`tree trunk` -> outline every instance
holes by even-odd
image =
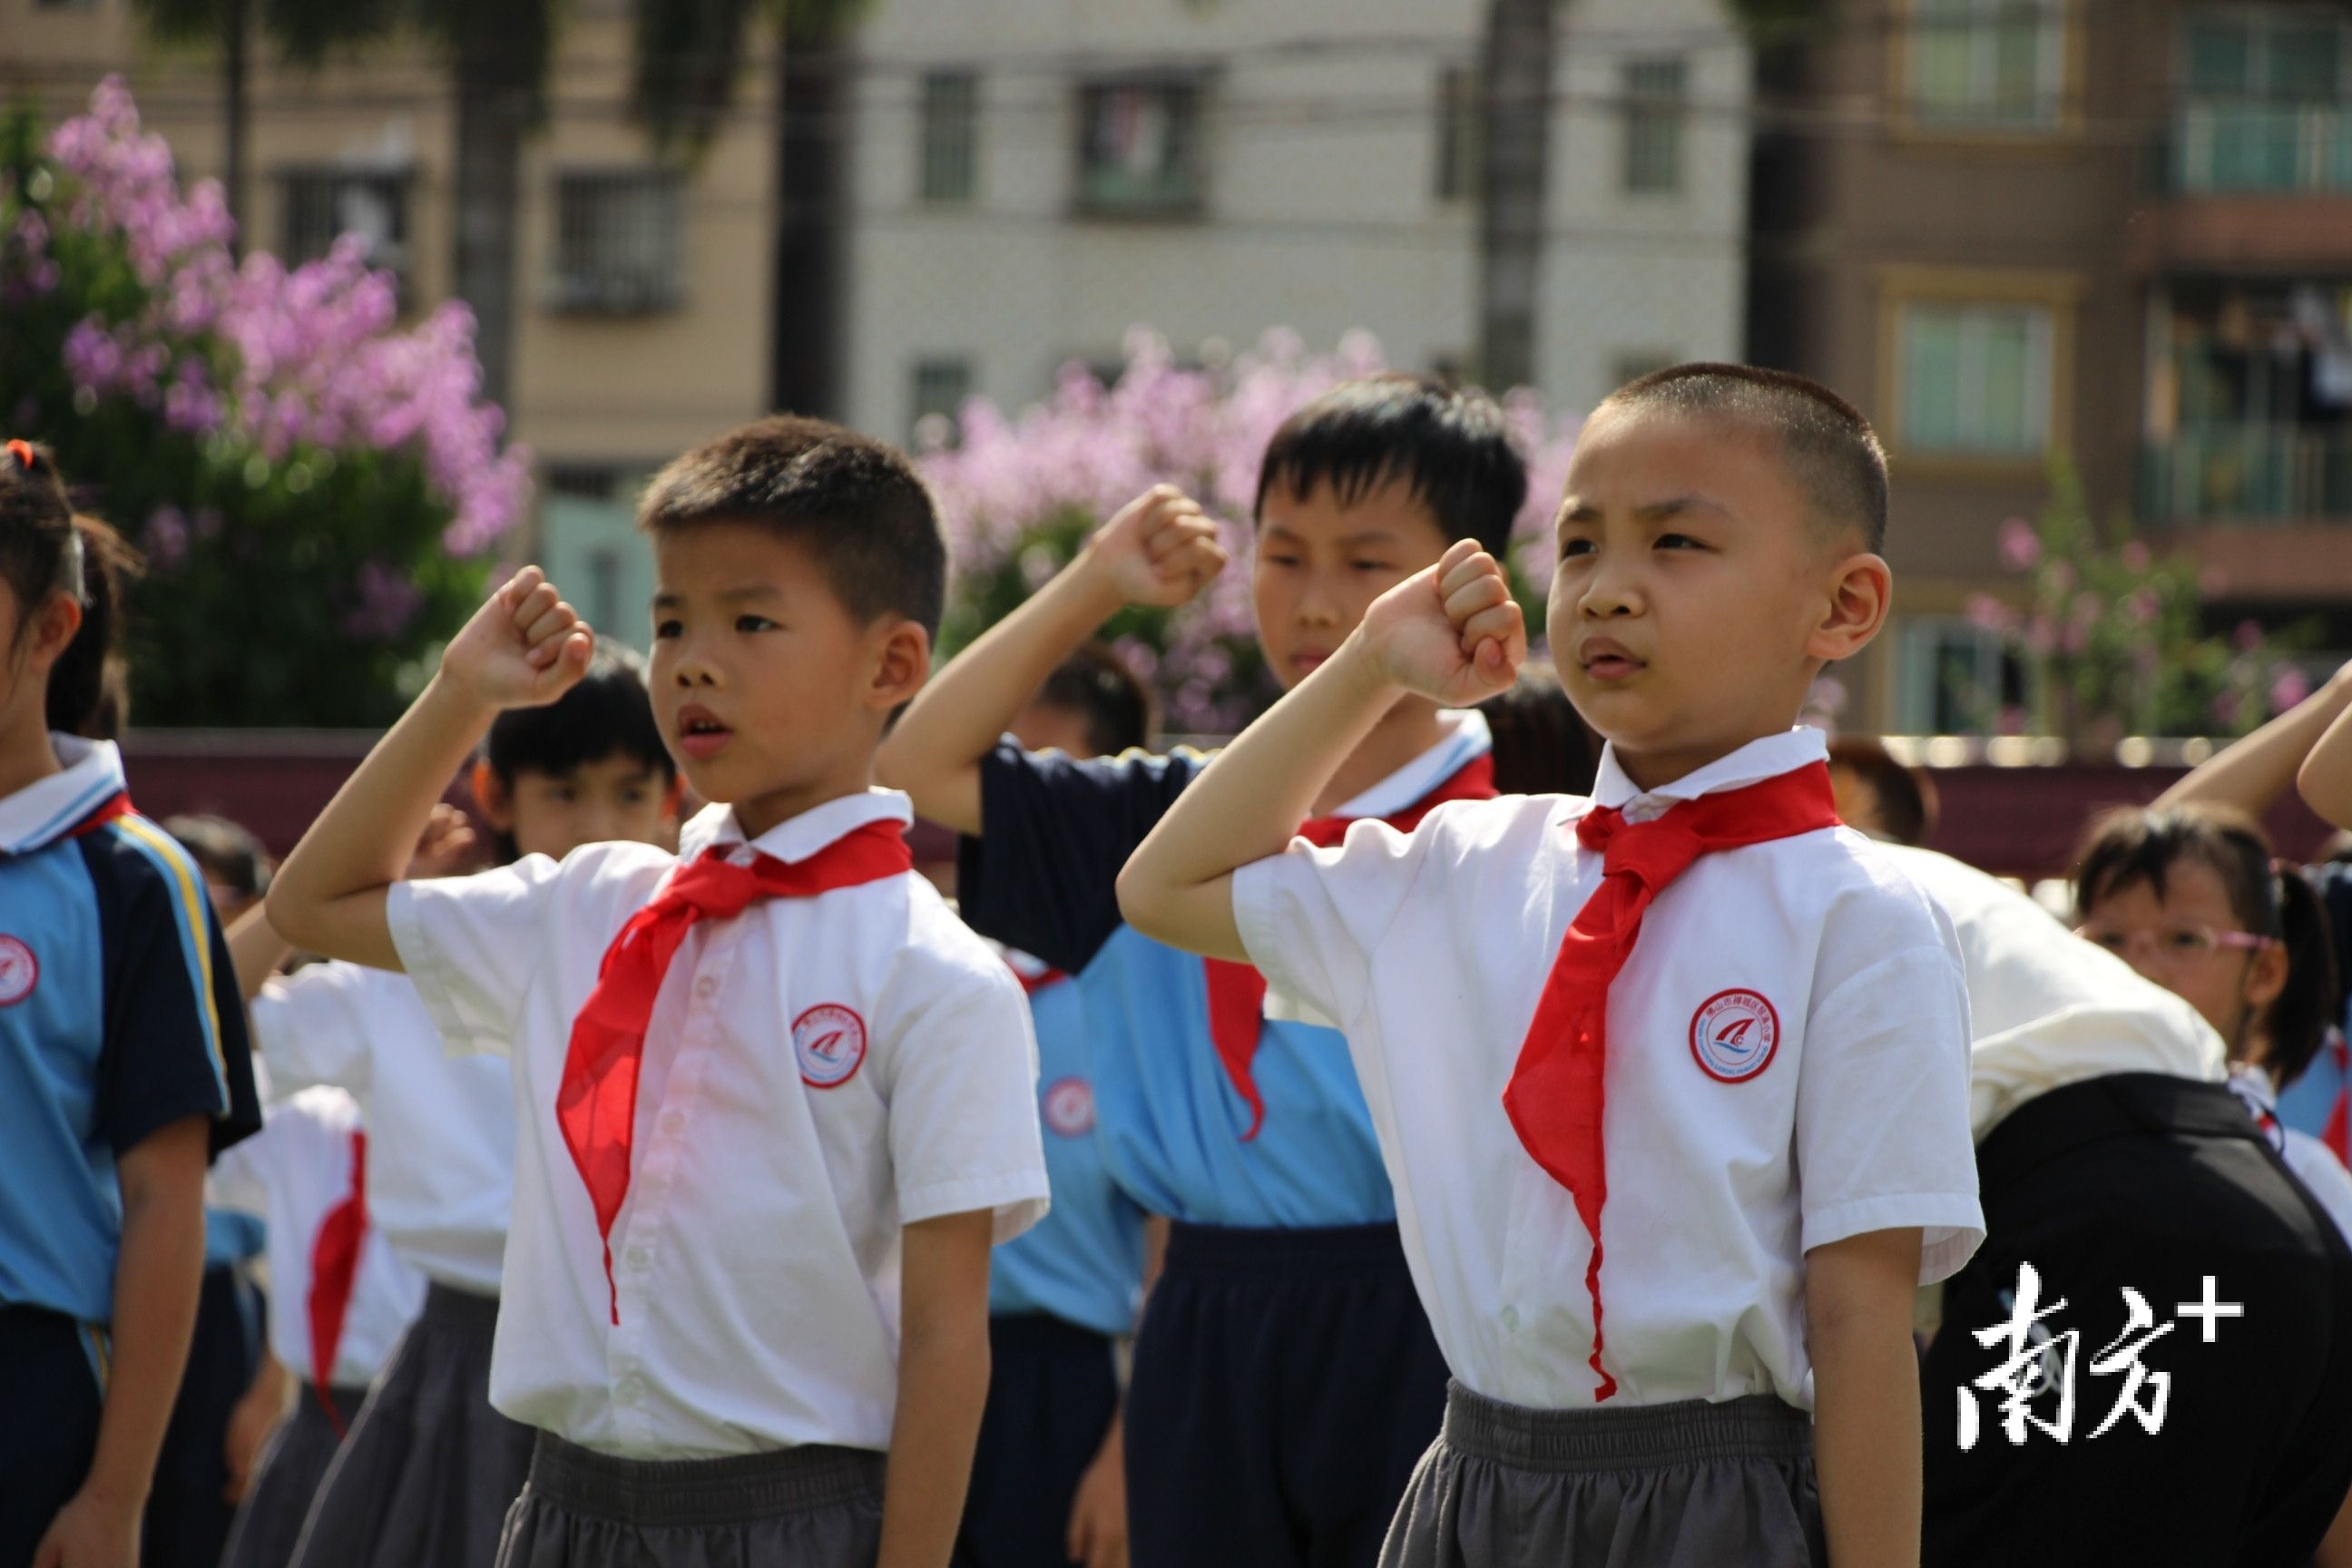
[[[849,140],[843,118],[851,112],[845,42],[837,33],[779,40],[775,242],[770,398],[774,409],[837,419],[843,413],[843,320],[847,304],[843,285]]]
[[[232,256],[242,256],[251,241],[247,230],[251,218],[248,183],[249,136],[249,39],[252,0],[224,0],[222,19],[224,132],[224,189],[226,206],[238,226],[230,241]]]
[[[1481,111],[1484,131],[1480,189],[1479,311],[1478,375],[1495,392],[1535,383],[1554,64],[1553,26],[1556,0],[1489,0]]]
[[[475,315],[484,398],[505,408],[510,393],[516,317],[517,220],[521,206],[520,173],[522,147],[531,113],[530,82],[518,79],[514,62],[494,43],[484,48],[462,48],[456,64],[457,132],[453,293],[466,301]]]

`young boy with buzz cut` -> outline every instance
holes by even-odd
[[[657,562],[652,691],[662,734],[695,790],[715,803],[683,827],[677,857],[647,845],[605,843],[468,878],[392,885],[440,788],[501,709],[554,700],[584,669],[593,638],[535,567],[518,573],[451,642],[434,681],[329,805],[272,886],[270,918],[289,939],[323,952],[410,973],[451,1048],[511,1049],[518,1123],[512,1212],[490,1383],[496,1406],[540,1430],[528,1483],[509,1517],[499,1560],[516,1568],[721,1563],[943,1568],[952,1549],[988,1378],[988,1250],[1042,1215],[1047,1190],[1033,1092],[1034,1046],[1020,985],[912,869],[905,796],[871,787],[872,757],[888,715],[922,683],[942,605],[946,556],[929,494],[898,453],[822,422],[780,416],[746,426],[677,458],[652,481],[638,512]]]
[[[1560,510],[1549,631],[1568,692],[1607,744],[1592,799],[1538,795],[1440,806],[1411,832],[1363,823],[1329,848],[1293,841],[1297,811],[1399,699],[1470,704],[1507,687],[1527,652],[1522,616],[1493,556],[1466,542],[1374,604],[1352,638],[1207,769],[1133,858],[1119,884],[1127,918],[1161,941],[1257,963],[1273,984],[1343,1027],[1392,1173],[1413,1274],[1454,1374],[1442,1436],[1423,1460],[1382,1553],[1389,1565],[1916,1565],[1920,1552],[1921,1413],[1910,1327],[1914,1288],[1954,1272],[1983,1238],[1968,1116],[1969,1030],[1963,973],[1950,922],[1876,847],[1836,823],[1821,735],[1791,725],[1819,669],[1864,647],[1886,615],[1885,458],[1866,421],[1835,395],[1801,377],[1698,363],[1642,378],[1606,399],[1583,427]]]
[[[1082,760],[1004,741],[1024,701],[1062,659],[1126,605],[1181,605],[1225,564],[1213,525],[1191,500],[1164,486],[1129,504],[1097,532],[1077,561],[940,673],[904,717],[881,752],[882,777],[908,789],[922,815],[966,835],[958,866],[961,913],[978,930],[1075,976],[1093,1058],[1097,1137],[1114,1180],[1146,1211],[1173,1221],[1164,1265],[1138,1331],[1125,1422],[1131,1550],[1137,1568],[1369,1568],[1416,1458],[1438,1429],[1444,1366],[1406,1268],[1389,1177],[1342,1038],[1331,1028],[1268,1008],[1265,981],[1244,963],[1203,962],[1122,928],[1114,893],[1118,868],[1202,767],[1197,753]],[[1502,551],[1527,494],[1525,465],[1493,400],[1420,377],[1392,374],[1344,384],[1295,413],[1272,438],[1260,471],[1253,586],[1261,646],[1278,681],[1295,685],[1332,655],[1381,592],[1432,565],[1458,539]],[[1485,720],[1408,695],[1390,703],[1286,820],[1285,828],[1328,837],[1354,817],[1411,823],[1441,800],[1494,795]]]

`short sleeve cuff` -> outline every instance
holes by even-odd
[[[989,1211],[992,1221],[992,1245],[1001,1245],[1023,1234],[1045,1217],[1049,1206],[1047,1180],[1043,1168],[1031,1168],[988,1176],[959,1178],[901,1189],[898,1197],[902,1226],[950,1215]]]
[[[1984,1242],[1986,1231],[1979,1203],[1974,1193],[1897,1194],[1860,1199],[1809,1213],[1803,1222],[1801,1246],[1804,1251],[1879,1230],[1918,1228],[1923,1232],[1919,1285],[1934,1284],[1957,1272]]]
[[[1326,999],[1315,996],[1310,987],[1303,986],[1286,961],[1283,876],[1299,872],[1290,852],[1286,851],[1238,868],[1233,875],[1233,911],[1237,931],[1253,964],[1265,975],[1272,991],[1291,994],[1327,1015]]]
[[[462,998],[461,977],[442,962],[431,934],[439,893],[427,883],[405,881],[394,884],[387,891],[385,917],[395,949],[448,1052],[453,1055],[506,1055],[510,1053],[512,1020],[490,1018],[466,1005]]]

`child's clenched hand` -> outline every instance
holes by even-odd
[[[447,646],[441,661],[441,676],[485,705],[499,709],[541,706],[558,700],[585,672],[593,649],[593,633],[536,566],[525,566],[490,597]]]
[[[1086,569],[1104,575],[1124,604],[1173,608],[1191,600],[1220,573],[1230,558],[1219,542],[1216,526],[1195,501],[1172,486],[1160,484],[1123,508],[1090,539],[1080,563]]]
[[[1499,563],[1473,541],[1458,541],[1435,565],[1383,594],[1368,610],[1359,634],[1377,669],[1389,682],[1450,706],[1469,706],[1510,689],[1528,654],[1524,616]]]

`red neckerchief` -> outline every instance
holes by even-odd
[[[354,1286],[368,1220],[365,1198],[365,1132],[357,1129],[352,1133],[352,1172],[350,1193],[326,1214],[314,1238],[308,1309],[314,1391],[339,1438],[344,1435],[344,1424],[330,1395],[332,1371]]]
[[[1601,1305],[1599,1284],[1607,1189],[1603,1134],[1607,1006],[1611,984],[1635,947],[1646,911],[1658,895],[1701,856],[1832,827],[1838,824],[1827,765],[1818,763],[1748,785],[1676,803],[1652,822],[1628,823],[1618,809],[1595,806],[1575,824],[1580,844],[1604,856],[1601,881],[1571,922],[1547,979],[1502,1102],[1528,1154],[1570,1194],[1592,1242],[1586,1279],[1593,1311],[1592,1368],[1600,1378],[1596,1404],[1615,1393],[1616,1382],[1602,1366]]]
[[[135,809],[126,790],[116,792],[68,830],[65,837],[75,837],[85,836],[105,824],[132,814]]]
[[[2352,1081],[2347,1081],[2347,1075],[2352,1073],[2352,1049],[2339,1034],[2328,1041],[2328,1049],[2339,1080],[2338,1088],[2322,1132],[2322,1142],[2336,1153],[2340,1162],[2352,1165]]]
[[[1256,1137],[1264,1120],[1264,1102],[1253,1077],[1253,1062],[1262,1034],[1266,981],[1255,965],[1208,957],[1202,960],[1207,987],[1210,1030],[1217,1056],[1235,1090],[1251,1110],[1251,1121],[1241,1139],[1246,1142]],[[1381,819],[1408,834],[1435,807],[1449,801],[1495,797],[1491,754],[1483,754],[1472,760],[1405,810]],[[1321,848],[1339,845],[1354,817],[1334,816],[1308,819],[1296,834]]]
[[[615,1325],[618,1321],[616,1287],[612,1271],[610,1236],[630,1184],[636,1096],[646,1027],[665,974],[688,931],[705,919],[736,919],[755,901],[771,898],[802,898],[898,876],[912,869],[912,856],[898,822],[883,818],[857,826],[803,860],[788,863],[761,853],[747,867],[726,859],[726,847],[713,846],[697,859],[676,869],[658,895],[624,925],[604,953],[596,984],[574,1021],[559,1089],[557,1116],[563,1141],[593,1198]]]

